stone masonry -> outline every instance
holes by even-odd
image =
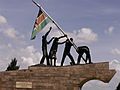
[[[116,72],[115,70],[109,70],[109,63],[107,62],[101,62],[103,63],[87,64],[80,65],[66,66],[61,66],[63,67],[57,66],[56,67],[50,66],[31,66],[27,68],[29,69],[14,71],[8,71],[0,72],[0,90],[81,90],[81,88],[83,85],[85,83],[90,80],[100,80],[104,82],[104,83],[108,83],[112,78]]]

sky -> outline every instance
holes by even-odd
[[[60,26],[68,36],[73,38],[74,42],[77,46],[81,46],[86,45],[90,48],[90,51],[93,63],[104,62],[110,62],[110,67],[116,69],[117,72],[113,79],[111,80],[109,84],[105,84],[100,81],[90,81],[85,84],[83,88],[83,90],[115,90],[116,87],[120,80],[118,77],[120,74],[120,49],[119,44],[120,46],[120,39],[119,41],[120,35],[120,29],[119,31],[120,25],[120,1],[118,0],[58,0],[36,0],[47,12]],[[10,62],[12,58],[16,57],[20,66],[21,69],[26,68],[31,65],[39,63],[42,56],[41,43],[41,38],[48,30],[51,25],[53,29],[48,37],[48,39],[52,38],[54,36],[58,36],[62,35],[61,33],[53,23],[49,23],[37,36],[35,40],[30,40],[31,34],[36,17],[39,9],[33,4],[31,0],[0,0],[0,70],[2,71],[6,70],[6,68]],[[64,45],[60,45],[58,49],[57,56],[58,60],[57,61],[58,65],[59,65],[64,47]],[[73,47],[71,51],[74,58],[76,61],[77,59],[77,55]],[[65,64],[69,64],[70,61],[69,58],[66,58]],[[49,50],[51,44],[48,47]]]

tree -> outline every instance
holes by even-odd
[[[17,59],[15,58],[11,60],[11,62],[8,66],[6,71],[18,70],[20,66],[16,66],[17,64]]]
[[[120,90],[120,83],[119,83],[116,89],[116,90]]]

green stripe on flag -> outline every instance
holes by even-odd
[[[38,33],[37,29],[35,27],[34,30],[32,32],[31,40],[35,38],[37,33]]]
[[[47,17],[41,24],[40,27],[41,25],[40,29],[42,30],[50,21]]]
[[[45,20],[36,27],[34,29],[32,33],[31,39],[34,39],[35,38],[37,33],[43,29],[50,21],[49,17],[48,19],[47,17]]]

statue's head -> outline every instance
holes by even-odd
[[[73,38],[70,38],[71,41],[73,41]]]
[[[42,39],[46,37],[44,36],[42,36]]]
[[[56,36],[54,40],[57,41],[59,40]]]

